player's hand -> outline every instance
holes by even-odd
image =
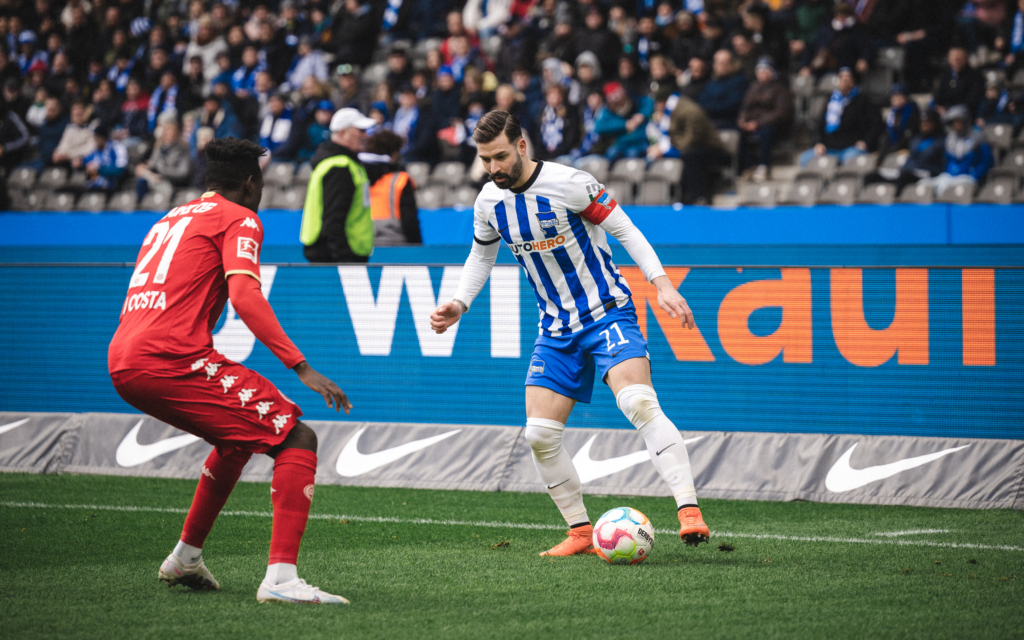
[[[304,384],[312,390],[318,393],[324,398],[328,408],[332,408],[336,411],[343,409],[347,415],[353,407],[346,395],[335,383],[312,368],[308,362],[304,361],[293,369]]]
[[[443,304],[436,308],[430,317],[430,324],[432,329],[438,334],[442,334],[451,326],[457,323],[460,319],[463,312],[462,307],[459,303],[452,301]]]
[[[682,319],[682,325],[691,330],[696,327],[692,312],[685,300],[678,292],[669,280],[667,276],[658,276],[653,282],[658,290],[658,296],[657,300],[659,307],[668,313],[672,319]]]

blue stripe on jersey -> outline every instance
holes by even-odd
[[[556,260],[564,276],[574,301],[581,324],[586,325],[592,323],[589,299],[577,273],[575,264],[564,247],[559,247],[551,250],[552,255]],[[536,196],[538,208],[538,213],[547,213],[551,212],[550,200],[542,196]],[[522,202],[522,210],[526,210],[525,196]],[[519,202],[519,196],[517,196],[517,211],[520,207]]]
[[[559,294],[541,256],[536,252],[531,252],[530,254],[549,299],[558,309],[558,316],[563,325],[563,332],[566,336],[572,332],[569,326],[569,314],[562,306]],[[519,234],[524,242],[532,242],[534,238],[530,225],[529,215],[524,194],[516,194],[515,198],[517,217],[519,224]],[[576,287],[583,296],[584,303],[587,301],[576,276],[567,252],[564,257],[568,262],[569,273],[560,258],[555,256],[563,273],[566,273],[566,279],[578,308],[579,308],[579,301],[573,288],[573,283],[569,280],[568,273],[572,274]],[[552,250],[553,254],[560,250],[565,253],[564,249]]]
[[[597,247],[603,257],[604,263],[609,272],[613,274],[615,279],[616,284],[627,296],[631,296],[631,292],[626,283],[621,277],[618,271],[612,263],[612,257],[610,253],[606,253],[601,247]]]
[[[583,253],[588,270],[597,284],[601,305],[616,301],[611,293],[601,266],[583,222],[581,218],[576,214],[567,210],[570,227]]]
[[[508,246],[512,244],[506,208],[504,201],[499,201],[495,206],[495,214],[500,234]],[[524,259],[520,254],[514,254],[517,260],[523,268],[527,278],[534,291],[538,301],[543,302],[542,298],[535,282],[526,266]],[[551,336],[549,329],[553,321],[552,317],[545,313],[541,313],[541,327],[545,335],[549,337]]]

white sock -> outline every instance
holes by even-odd
[[[278,585],[288,582],[297,578],[297,568],[296,564],[278,563],[268,565],[266,575],[264,581],[271,585]]]
[[[536,468],[550,495],[566,521],[571,526],[589,522],[582,496],[582,486],[577,472],[569,455],[562,446],[562,435],[565,425],[556,421],[536,418],[528,418],[525,436],[531,447]]]
[[[179,540],[172,553],[180,559],[185,564],[193,564],[202,559],[202,549],[185,543]]]
[[[616,398],[619,408],[643,436],[653,463],[658,472],[670,487],[678,507],[697,504],[696,492],[687,450],[681,434],[671,421],[662,412],[654,389],[647,385],[631,385],[621,390]]]

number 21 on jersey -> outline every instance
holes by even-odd
[[[144,271],[162,247],[165,247],[163,254],[155,272],[153,280],[154,284],[163,284],[166,280],[169,269],[175,252],[185,230],[191,221],[192,217],[185,217],[176,222],[172,228],[167,220],[153,226],[143,243],[143,247],[151,245],[150,249],[136,267],[131,279],[129,289],[144,286],[148,283],[149,273]]]
[[[606,350],[610,352],[614,347],[624,345],[629,343],[629,340],[625,338],[617,323],[610,324],[609,328],[599,333],[604,336],[606,340]],[[618,342],[614,343],[612,341],[613,337],[611,335],[612,329],[617,334]]]

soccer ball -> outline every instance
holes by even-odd
[[[617,507],[602,515],[594,527],[593,544],[598,556],[611,564],[638,564],[647,558],[653,546],[654,538],[654,530],[648,518],[638,510],[628,507]]]

